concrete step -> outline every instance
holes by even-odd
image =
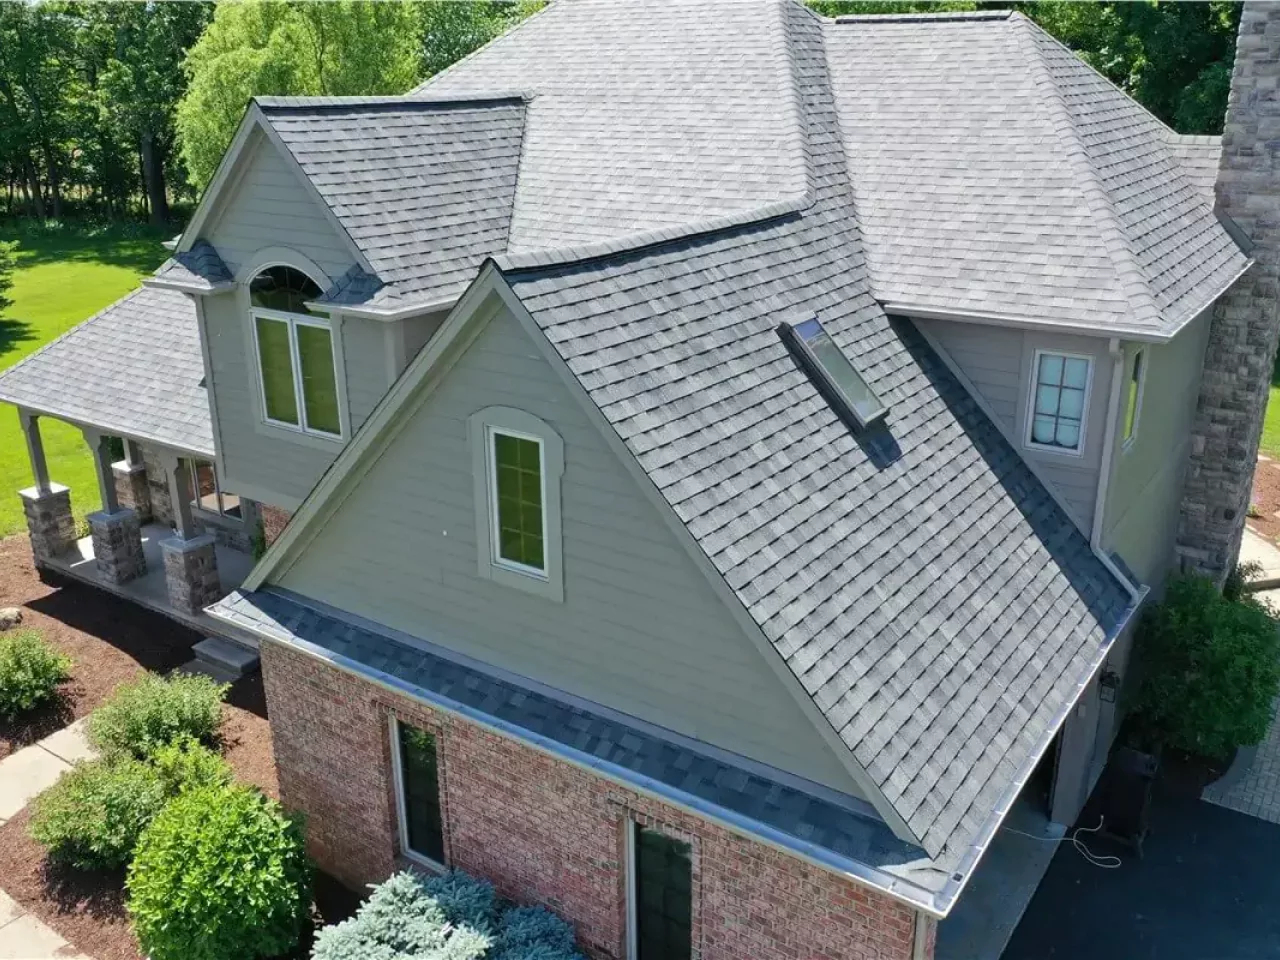
[[[192,648],[197,661],[206,663],[217,669],[230,673],[234,679],[254,670],[260,661],[256,651],[220,637],[212,637],[198,643]]]
[[[200,659],[194,659],[174,669],[174,673],[194,674],[207,676],[220,684],[227,684],[234,683],[239,680],[241,675],[225,668]]]

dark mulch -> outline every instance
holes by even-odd
[[[71,680],[62,686],[58,701],[16,722],[0,721],[0,759],[90,713],[120,684],[149,670],[164,672],[191,660],[190,647],[202,638],[165,617],[117,599],[92,587],[72,581],[57,586],[41,582],[33,566],[26,536],[16,536],[0,540],[0,605],[21,607],[24,628],[33,628],[73,660]]]
[[[0,540],[0,606],[21,606],[25,625],[35,628],[76,662],[59,704],[18,725],[0,725],[0,758],[93,711],[118,685],[148,670],[164,672],[191,660],[190,648],[201,636],[158,615],[99,590],[70,581],[56,585],[42,583],[32,566],[25,536]],[[124,909],[123,872],[89,873],[52,866],[27,831],[27,809],[0,827],[0,888],[59,933],[79,950],[100,960],[140,960]],[[238,778],[278,798],[278,785],[261,676],[256,673],[237,682],[229,692],[222,731],[224,750]],[[359,899],[327,875],[316,875],[314,923],[331,923],[350,915]],[[309,927],[294,957],[306,958],[312,933]]]
[[[1255,470],[1251,500],[1251,514],[1256,512],[1257,516],[1250,516],[1246,522],[1249,527],[1273,542],[1280,540],[1280,472],[1280,461],[1268,460],[1260,460]]]

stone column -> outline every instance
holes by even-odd
[[[117,500],[121,506],[134,510],[142,524],[150,522],[152,518],[151,497],[151,490],[145,464],[134,441],[125,440],[125,459],[111,464]]]
[[[1276,90],[1280,72],[1280,4],[1250,1],[1243,6],[1216,189],[1218,207],[1236,222],[1253,243],[1256,265],[1225,294],[1215,307],[1205,359],[1178,526],[1177,549],[1183,569],[1210,576],[1221,582],[1238,558],[1280,328],[1276,303],[1280,290],[1280,96]]]
[[[216,560],[216,542],[214,537],[206,534],[190,539],[175,537],[161,542],[169,604],[175,609],[189,616],[193,616],[223,596]]]
[[[131,509],[121,507],[112,513],[101,511],[88,515],[96,567],[104,581],[114,584],[122,584],[141,576],[148,570],[142,547],[140,523],[137,513]]]
[[[46,491],[33,487],[20,491],[26,519],[32,551],[37,567],[46,564],[70,549],[75,541],[75,527],[71,505],[70,488],[51,482]]]

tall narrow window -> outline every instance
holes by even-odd
[[[257,349],[264,416],[267,422],[325,436],[339,436],[341,431],[332,335],[327,314],[307,309],[306,303],[322,295],[319,286],[302,272],[287,266],[273,266],[260,272],[250,284],[250,296]]]
[[[631,960],[686,960],[692,956],[692,865],[690,845],[633,824],[632,848],[630,914]]]
[[[1037,351],[1035,355],[1035,363],[1028,429],[1028,442],[1032,446],[1077,453],[1083,449],[1085,419],[1092,363],[1091,358]]]
[[[544,486],[542,464],[542,442],[537,438],[491,429],[491,468],[494,552],[499,562],[527,572],[545,575]]]
[[[438,761],[435,737],[430,733],[396,720],[394,726],[398,756],[397,766],[402,846],[406,852],[438,865],[444,864],[443,820],[440,798]]]
[[[1145,375],[1145,350],[1138,350],[1131,359],[1126,386],[1126,401],[1124,427],[1124,441],[1126,445],[1132,442],[1136,435],[1140,416]]]

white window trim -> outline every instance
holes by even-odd
[[[328,320],[281,311],[252,307],[249,312],[255,349],[256,370],[261,404],[260,411],[263,422],[275,427],[310,436],[333,441],[343,441],[342,393],[339,387],[339,374],[338,355],[333,326]],[[310,427],[307,423],[297,332],[297,326],[309,326],[327,331],[330,337],[336,400],[338,405],[339,433],[334,433]],[[300,423],[294,424],[274,419],[268,414],[265,383],[263,375],[262,351],[259,339],[258,318],[287,323],[296,406]]]
[[[1079,458],[1084,456],[1087,439],[1087,425],[1089,418],[1094,367],[1094,358],[1088,355],[1076,354],[1058,350],[1037,348],[1034,352],[1028,387],[1023,438],[1026,448],[1041,452]],[[1040,443],[1032,439],[1034,423],[1036,396],[1041,357],[1045,355],[1082,360],[1088,363],[1083,401],[1079,441],[1075,449]]]
[[[530,413],[512,407],[486,407],[470,416],[468,426],[473,466],[478,574],[483,578],[557,602],[564,599],[561,500],[561,480],[564,470],[564,443],[550,425]],[[496,478],[493,460],[493,437],[496,433],[538,442],[540,449],[544,568],[540,570],[501,557],[498,552]]]
[[[393,787],[395,796],[398,838],[400,855],[412,862],[433,872],[442,873],[447,872],[447,866],[413,849],[409,842],[400,740],[400,721],[394,716],[389,716],[388,726],[390,741],[393,778]],[[439,738],[436,736],[437,760],[439,755]],[[441,790],[438,783],[437,790]]]
[[[1125,404],[1121,410],[1121,417],[1127,419],[1127,398],[1128,386],[1132,371],[1132,363],[1140,360],[1140,364],[1137,396],[1134,413],[1132,434],[1123,438],[1125,423],[1121,422],[1122,440],[1122,450],[1126,452],[1133,447],[1139,433],[1147,375],[1148,363],[1148,351],[1144,346],[1135,351],[1126,370],[1125,382]]]
[[[625,838],[625,862],[626,876],[625,881],[626,903],[626,950],[627,960],[638,960],[638,954],[637,879],[636,838],[638,824],[628,817],[624,820]]]
[[[545,445],[541,437],[507,428],[485,424],[486,470],[488,485],[488,501],[490,509],[490,548],[492,552],[492,563],[518,573],[544,580],[548,580],[546,543],[547,523],[547,478]],[[500,539],[497,466],[496,459],[496,438],[500,435],[537,444],[539,453],[540,506],[541,536],[544,545],[542,569],[501,556]]]

